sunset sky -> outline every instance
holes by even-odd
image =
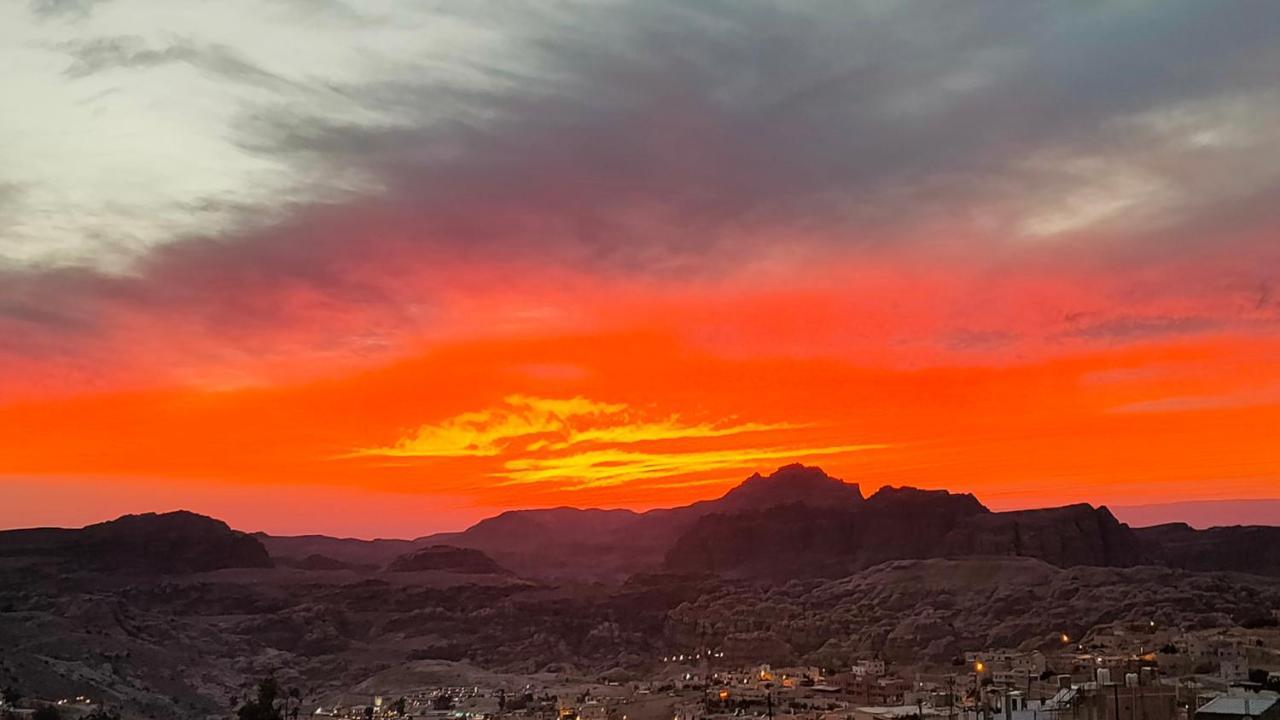
[[[28,0],[0,3],[0,508],[0,527],[85,524],[129,512],[191,508],[248,530],[404,537],[457,528],[504,509],[563,505],[650,508],[716,496],[749,475],[801,460],[871,491],[887,483],[972,492],[992,508],[1280,497],[1280,3],[1122,2],[418,2],[414,0]]]

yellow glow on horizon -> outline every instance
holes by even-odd
[[[569,489],[605,488],[648,479],[694,476],[713,472],[754,468],[762,461],[791,461],[801,458],[848,454],[887,447],[879,444],[806,445],[776,434],[811,426],[798,424],[757,422],[736,423],[688,422],[676,414],[653,418],[643,409],[623,403],[602,402],[584,397],[554,398],[510,394],[496,407],[462,413],[433,424],[426,424],[389,446],[358,449],[344,458],[501,458],[501,465],[489,473],[501,486],[543,484]],[[754,440],[724,447],[733,438],[750,434]],[[714,448],[704,445],[716,440]]]
[[[712,451],[666,452],[641,452],[612,449],[596,450],[549,458],[515,458],[504,463],[504,471],[492,475],[506,480],[502,485],[515,485],[552,482],[566,484],[566,490],[614,486],[640,480],[752,467],[760,461],[779,461],[800,457],[827,456],[860,452],[888,447],[881,444],[863,444],[821,447],[802,447],[750,448]]]

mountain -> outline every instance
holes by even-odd
[[[717,499],[696,503],[685,509],[699,514],[744,512],[797,503],[816,508],[853,508],[865,502],[859,485],[832,478],[819,468],[793,464],[784,466],[766,477],[756,473]]]
[[[106,570],[142,574],[179,574],[231,568],[264,568],[273,566],[270,557],[262,543],[248,534],[233,530],[224,522],[186,511],[129,515],[76,530],[60,529],[17,530],[0,532],[0,556],[16,564],[48,564],[51,560],[60,571]]]
[[[1082,504],[1037,510],[991,512],[971,495],[935,490],[886,487],[865,499],[858,485],[833,478],[817,467],[787,465],[768,475],[755,474],[717,498],[674,508],[646,511],[561,508],[506,511],[460,532],[431,535],[413,540],[356,540],[311,536],[290,537],[256,536],[278,562],[295,567],[313,554],[353,566],[383,566],[420,548],[439,544],[479,551],[519,576],[554,581],[604,581],[618,584],[638,572],[720,573],[735,577],[836,577],[892,560],[996,555],[1036,558],[1059,567],[1079,566],[1120,567],[1153,564],[1196,570],[1222,569],[1280,576],[1280,562],[1243,551],[1280,530],[1225,528],[1199,531],[1186,526],[1134,529],[1118,520],[1109,509]]]
[[[1231,571],[1280,576],[1280,554],[1273,549],[1280,548],[1280,527],[1248,526],[1216,527],[1198,531],[1183,522],[1137,529],[1136,535],[1158,558],[1161,564],[1177,568],[1196,571]]]
[[[1151,552],[1130,528],[1118,522],[1107,509],[1078,505],[1044,510],[992,513],[972,496],[906,488],[884,488],[860,505],[816,509],[792,505],[738,514],[705,516],[678,539],[666,556],[666,569],[685,572],[716,572],[733,576],[783,579],[798,577],[839,577],[890,560],[998,555],[1036,558],[1057,566],[1133,566],[1149,559]]]
[[[507,570],[499,565],[490,557],[478,550],[440,545],[432,545],[398,557],[386,567],[389,572],[441,571],[465,574],[510,574]]]
[[[632,574],[660,569],[665,555],[679,537],[698,520],[707,515],[747,513],[795,503],[814,509],[856,507],[865,502],[858,486],[828,476],[821,469],[797,464],[783,467],[768,476],[754,475],[719,498],[670,509],[658,509],[640,513],[624,510],[562,508],[510,511],[482,521],[462,532],[432,535],[416,541],[421,544],[444,544],[481,550],[498,562],[522,576],[560,579],[621,581]]]
[[[943,537],[964,518],[988,512],[973,496],[907,489],[885,488],[866,501],[813,507],[798,502],[742,512],[705,514],[677,539],[664,558],[665,569],[677,572],[713,572],[732,576],[782,579],[796,577],[837,577],[891,559],[934,556]]]
[[[325,557],[337,562],[355,566],[370,566],[381,567],[396,557],[420,547],[420,543],[403,539],[384,539],[366,540],[351,538],[338,538],[321,535],[275,536],[259,532],[252,534],[267,550],[271,557],[289,564],[297,564],[314,555]]]

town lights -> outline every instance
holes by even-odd
[[[726,701],[729,697],[730,693],[727,689],[723,689],[718,693],[720,701]]]
[[[1067,645],[1070,641],[1070,638],[1068,634],[1064,632],[1060,637],[1062,643]]]
[[[981,673],[985,672],[986,666],[982,661],[976,661],[974,664],[974,671],[977,673]]]

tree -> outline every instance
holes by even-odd
[[[43,705],[36,709],[32,716],[33,720],[61,720],[61,715],[58,709],[52,705]]]
[[[0,697],[2,697],[5,704],[10,705],[16,704],[22,697],[21,693],[16,689],[10,686],[6,686],[0,693]]]
[[[268,677],[259,682],[256,698],[247,702],[238,709],[237,716],[239,720],[283,720],[280,708],[276,706],[276,701],[280,696],[280,688],[278,682],[272,677]]]
[[[290,687],[284,701],[284,715],[295,720],[298,716],[301,700],[301,691],[296,687]]]
[[[121,720],[119,714],[114,711],[109,711],[101,707],[97,707],[89,713],[83,716],[81,720]]]

